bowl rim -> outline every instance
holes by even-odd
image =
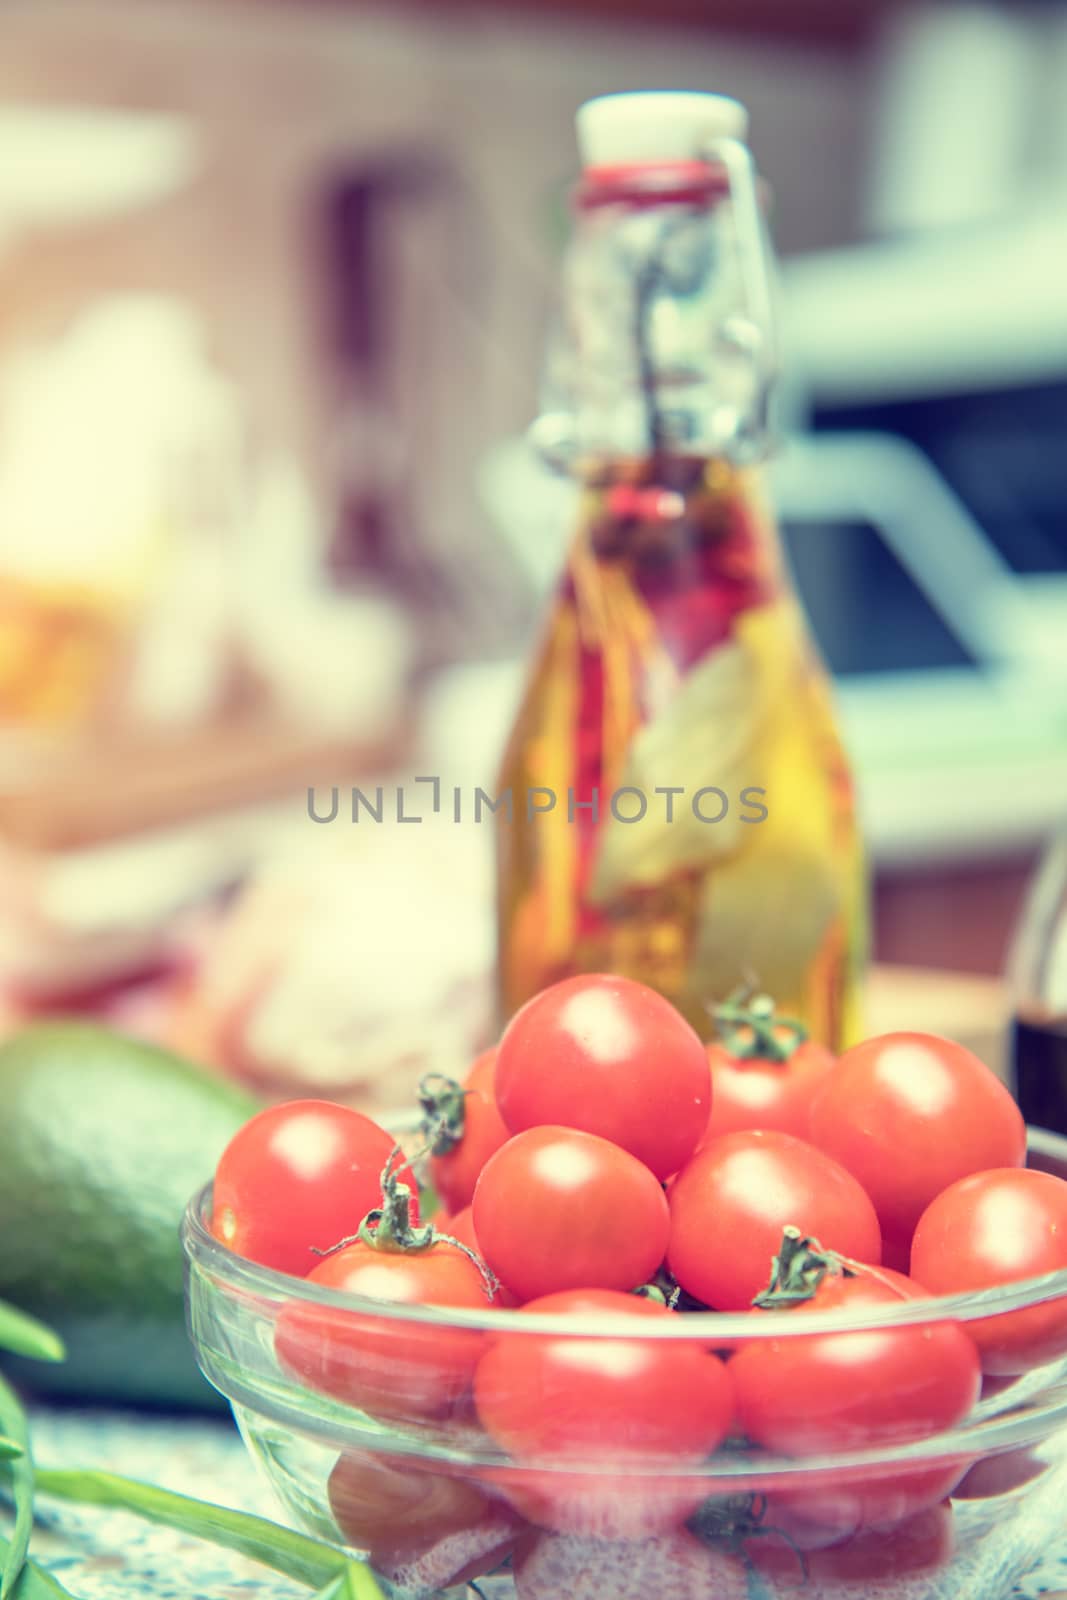
[[[206,1223],[211,1211],[212,1184],[208,1182],[194,1194],[186,1207],[180,1235],[188,1264],[208,1273],[222,1289],[284,1304],[304,1304],[355,1312],[384,1321],[498,1333],[506,1331],[568,1337],[704,1341],[716,1346],[845,1331],[859,1333],[944,1322],[966,1323],[1040,1306],[1067,1295],[1067,1268],[993,1287],[919,1299],[857,1311],[808,1312],[801,1318],[755,1315],[751,1312],[690,1312],[674,1317],[634,1319],[624,1314],[593,1319],[500,1308],[473,1309],[399,1304],[321,1286],[240,1257],[211,1233]],[[1028,1131],[1028,1152],[1067,1170],[1067,1138],[1032,1127]]]

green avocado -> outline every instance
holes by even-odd
[[[246,1094],[167,1052],[99,1026],[79,1023],[44,1023],[25,1028],[0,1046],[0,1297],[52,1325],[67,1344],[68,1360],[55,1366],[3,1357],[6,1371],[38,1392],[161,1406],[204,1407],[220,1403],[197,1369],[186,1331],[179,1224],[189,1196],[211,1177],[218,1157],[236,1129],[258,1108]]]

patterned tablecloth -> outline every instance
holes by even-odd
[[[79,1600],[212,1600],[290,1600],[310,1594],[306,1588],[226,1550],[150,1523],[124,1512],[82,1507],[40,1497],[32,1553]],[[258,1475],[235,1428],[223,1420],[161,1418],[97,1411],[37,1409],[31,1414],[35,1454],[43,1464],[106,1469],[273,1518],[279,1514],[270,1489]]]
[[[42,1500],[32,1553],[80,1600],[257,1600],[294,1600],[310,1591],[238,1556],[123,1513]],[[271,1517],[279,1514],[269,1489],[257,1474],[234,1427],[221,1420],[158,1418],[109,1412],[39,1409],[33,1415],[35,1451],[42,1463],[104,1468]],[[1067,1590],[1067,1528],[1064,1540],[1014,1592],[1025,1599]]]

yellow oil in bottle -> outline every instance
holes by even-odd
[[[754,472],[719,461],[662,458],[589,472],[568,566],[554,600],[497,784],[511,795],[511,817],[498,812],[501,1002],[506,1016],[547,983],[579,971],[611,971],[642,979],[669,996],[701,1032],[710,1033],[709,1008],[746,981],[756,982],[819,1038],[838,1048],[857,1030],[857,991],[865,944],[865,881],[849,772],[837,734],[829,687],[780,559],[777,537]]]

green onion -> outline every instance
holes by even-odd
[[[53,1577],[33,1561],[27,1561],[22,1571],[21,1576],[13,1592],[13,1600],[74,1600],[73,1596]],[[11,1542],[0,1533],[0,1566],[6,1566],[11,1548]]]
[[[345,1571],[340,1573],[317,1592],[313,1600],[362,1600],[367,1592],[358,1586],[361,1580],[361,1575],[365,1575],[366,1569],[349,1562]]]
[[[35,1318],[0,1300],[0,1347],[12,1353],[33,1359],[49,1362],[60,1362],[65,1359],[66,1353],[63,1343],[53,1331]]]
[[[111,1473],[93,1470],[37,1469],[37,1490],[66,1500],[121,1509],[233,1550],[322,1592],[319,1600],[384,1600],[382,1591],[368,1568],[327,1543],[296,1532],[259,1517],[181,1495]]]
[[[15,1512],[12,1534],[7,1547],[0,1584],[0,1600],[8,1600],[13,1593],[25,1566],[33,1520],[34,1470],[29,1448],[27,1419],[18,1397],[4,1379],[0,1376],[0,1431],[14,1441],[20,1453],[7,1463],[7,1470],[10,1475]]]

